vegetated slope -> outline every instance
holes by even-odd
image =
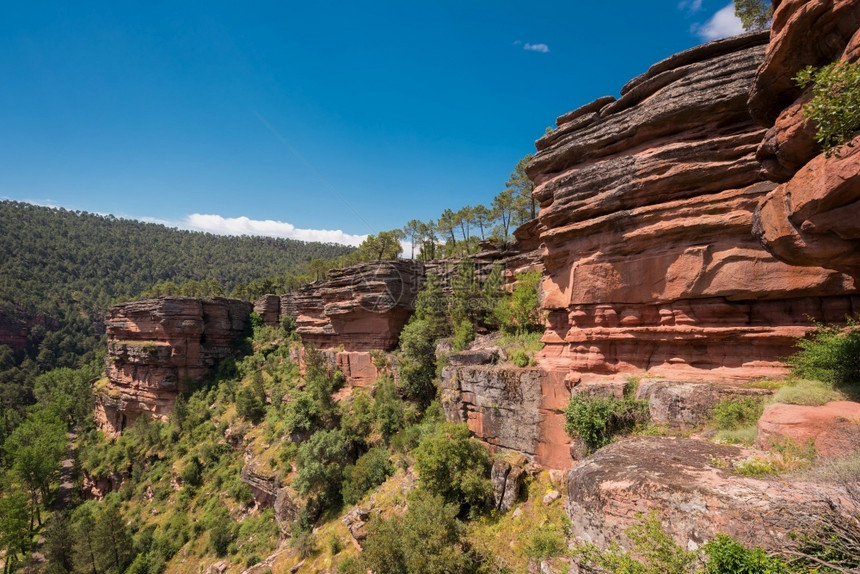
[[[5,201],[0,204],[0,311],[14,309],[60,317],[71,307],[90,315],[103,312],[111,302],[137,295],[161,281],[215,280],[228,292],[237,286],[258,279],[298,271],[312,259],[330,259],[350,252],[352,248],[335,244],[309,243],[296,240],[241,236],[225,236],[173,229],[162,225],[93,214]]]

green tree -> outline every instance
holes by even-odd
[[[534,332],[543,330],[542,312],[540,307],[538,292],[542,274],[536,271],[517,275],[517,282],[510,296],[499,298],[495,308],[495,317],[504,330],[519,333]]]
[[[740,20],[745,30],[762,29],[768,27],[773,14],[773,8],[771,0],[734,0],[735,14]]]
[[[362,571],[369,570],[380,573],[439,574],[463,574],[479,572],[479,562],[474,555],[467,550],[463,537],[463,525],[456,519],[459,509],[457,505],[449,504],[440,496],[420,494],[410,499],[405,515],[388,518],[376,517],[370,522],[362,558]]]
[[[4,446],[8,459],[12,461],[12,472],[24,485],[30,499],[31,527],[34,521],[41,525],[41,508],[48,502],[51,484],[59,477],[61,462],[66,451],[66,426],[55,414],[41,410],[35,412],[16,428],[6,441]]]
[[[349,462],[346,442],[340,430],[322,430],[315,433],[306,441],[301,444],[297,458],[298,469],[292,485],[301,496],[317,498],[324,506],[330,506],[339,502],[344,469]]]
[[[132,539],[116,504],[108,504],[96,517],[93,527],[93,548],[95,556],[95,562],[100,572],[107,574],[122,574],[133,559],[133,550]]]
[[[448,503],[482,505],[493,491],[489,480],[490,460],[486,447],[470,436],[470,432],[465,424],[455,424],[447,423],[442,425],[432,434],[423,439],[415,451],[415,465],[420,477],[420,487],[433,494],[443,497]]]
[[[4,488],[0,488],[0,548],[6,556],[4,574],[13,570],[21,555],[25,555],[31,549],[32,537],[30,526],[31,520],[27,496],[10,485],[0,484]]]
[[[528,154],[519,160],[505,185],[512,193],[513,197],[517,199],[517,206],[518,218],[522,222],[536,217],[536,202],[533,196],[534,184],[528,177],[526,173],[526,168],[533,157],[532,154]]]

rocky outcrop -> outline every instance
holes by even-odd
[[[474,435],[497,450],[518,452],[548,468],[569,468],[571,460],[564,431],[563,412],[569,399],[569,392],[554,394],[544,372],[537,368],[522,369],[511,366],[479,365],[475,366],[448,366],[443,369],[439,383],[443,408],[449,421],[466,423]]]
[[[752,234],[752,211],[775,184],[762,181],[755,151],[765,133],[751,119],[745,102],[765,50],[767,34],[748,34],[691,49],[658,64],[623,88],[620,100],[605,98],[558,119],[558,129],[537,142],[538,150],[528,173],[537,184],[545,266],[543,307],[550,313],[540,364],[563,382],[586,380],[588,376],[647,371],[690,380],[745,378],[783,373],[781,359],[792,352],[794,340],[812,327],[812,320],[837,321],[859,309],[852,278],[827,269],[791,267],[770,255]]]
[[[827,513],[830,501],[845,497],[839,486],[748,478],[732,474],[732,461],[743,456],[741,449],[689,439],[648,437],[624,440],[605,447],[569,472],[567,510],[575,536],[604,548],[615,542],[627,547],[625,530],[653,511],[659,515],[663,527],[683,548],[696,549],[719,533],[727,534],[748,545],[776,549],[795,524],[785,517],[797,513]]]
[[[860,403],[845,401],[836,401],[820,406],[774,404],[767,406],[757,424],[757,443],[765,449],[788,441],[801,446],[812,443],[818,456],[829,458],[840,458],[857,452],[860,447]]]
[[[0,346],[6,345],[13,351],[21,351],[25,349],[29,341],[31,331],[37,324],[48,330],[58,329],[58,323],[55,319],[42,315],[31,316],[24,312],[13,308],[14,309],[0,309]]]
[[[239,300],[222,298],[198,299],[179,297],[165,297],[121,304],[111,308],[106,324],[108,342],[107,379],[97,389],[96,421],[107,434],[118,434],[144,413],[153,418],[165,419],[171,410],[178,394],[187,388],[189,382],[200,380],[210,373],[220,360],[231,354],[231,344],[245,332],[252,305]]]
[[[714,407],[721,402],[748,397],[764,397],[770,395],[773,391],[723,382],[677,381],[662,379],[648,379],[640,382],[635,395],[635,399],[648,401],[650,422],[678,429],[689,429],[705,423],[710,419]]]
[[[348,351],[389,350],[395,348],[401,330],[410,316],[414,300],[423,279],[424,270],[421,261],[401,260],[362,264],[331,271],[327,281],[313,283],[281,298],[281,314],[295,314],[298,333],[304,343],[311,343],[322,350],[341,346]]]
[[[522,481],[525,476],[525,469],[519,465],[513,465],[504,460],[496,460],[491,469],[490,477],[494,493],[494,508],[503,512],[511,510],[518,497],[522,485]]]
[[[793,78],[806,66],[822,66],[834,61],[858,62],[860,54],[860,4],[847,0],[785,0],[776,5],[771,39],[764,62],[758,72],[749,103],[754,118],[768,129],[757,153],[767,179],[781,184],[762,201],[755,215],[755,231],[766,248],[779,259],[793,265],[834,269],[860,277],[860,179],[860,142],[857,138],[839,154],[825,157],[814,140],[815,124],[806,122],[802,109],[811,97],[797,86]]]

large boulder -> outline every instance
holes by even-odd
[[[575,536],[604,548],[613,543],[629,546],[624,530],[640,521],[642,516],[656,511],[663,527],[683,548],[696,549],[719,533],[725,533],[746,544],[776,549],[795,525],[786,517],[796,513],[826,513],[830,507],[828,501],[842,498],[845,492],[838,486],[743,477],[732,473],[732,461],[746,454],[740,449],[692,439],[645,437],[623,440],[605,447],[570,471],[567,485],[568,493],[567,510]]]
[[[860,448],[860,403],[847,401],[836,401],[820,406],[791,405],[778,403],[767,406],[757,424],[757,442],[761,447],[766,448],[789,441],[798,445],[814,444],[816,452],[819,456],[829,458],[838,458],[857,453]]]

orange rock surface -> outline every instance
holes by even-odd
[[[242,301],[217,297],[203,300],[183,297],[165,297],[121,304],[112,308],[106,323],[108,350],[106,373],[109,381],[105,387],[98,389],[95,417],[101,429],[111,435],[119,433],[144,413],[153,418],[166,419],[178,395],[189,382],[199,380],[206,376],[219,361],[231,354],[230,344],[244,333],[252,306]]]
[[[830,157],[821,154],[814,137],[816,125],[805,123],[802,108],[810,99],[809,91],[803,93],[793,79],[805,66],[819,67],[834,61],[857,62],[860,57],[860,4],[850,0],[786,0],[777,5],[774,16],[772,38],[750,96],[750,108],[756,120],[769,128],[758,152],[766,176],[780,185],[763,200],[755,215],[755,231],[768,251],[781,260],[796,266],[823,267],[842,271],[854,277],[860,276],[860,162],[859,137]]]
[[[763,181],[755,152],[765,132],[754,124],[747,109],[747,96],[765,52],[767,35],[749,34],[700,46],[661,62],[623,88],[620,100],[606,98],[559,119],[557,130],[537,142],[538,151],[528,170],[537,185],[545,275],[542,304],[549,314],[541,367],[568,374],[568,378],[644,371],[689,379],[747,378],[780,374],[784,370],[780,359],[792,352],[793,339],[806,333],[813,319],[837,322],[860,307],[852,277],[819,267],[800,268],[788,265],[769,254],[752,233],[753,210],[774,185]]]

